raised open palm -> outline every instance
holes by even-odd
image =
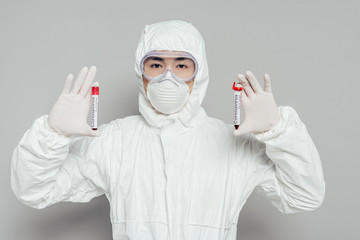
[[[257,133],[266,131],[276,125],[280,120],[280,115],[278,111],[277,105],[274,99],[271,88],[271,84],[269,75],[265,74],[264,79],[264,91],[261,87],[259,83],[255,77],[250,71],[246,71],[245,76],[241,74],[238,75],[238,78],[244,89],[241,93],[240,101],[242,105],[245,114],[244,121],[237,130],[233,130],[235,135],[240,135],[249,132]]]
[[[72,89],[71,86],[73,78],[72,74],[68,74],[63,91],[54,105],[48,117],[48,123],[49,127],[54,129],[58,132],[68,135],[68,136],[75,135],[100,136],[101,132],[92,130],[87,121],[87,117],[89,112],[91,100],[91,86],[96,74],[96,67],[92,66],[90,69],[83,67],[79,73]]]

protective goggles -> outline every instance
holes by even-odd
[[[155,50],[147,53],[143,58],[140,64],[141,71],[143,75],[147,80],[154,81],[161,79],[163,79],[169,71],[173,77],[178,81],[184,81],[186,82],[192,80],[196,76],[198,69],[198,64],[196,60],[190,53],[178,51],[163,51]]]

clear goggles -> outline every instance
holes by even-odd
[[[143,58],[140,64],[141,71],[143,75],[147,80],[154,81],[162,79],[170,72],[173,77],[178,81],[184,81],[186,82],[191,80],[195,77],[198,70],[198,65],[196,60],[190,53],[178,51],[165,51],[155,50],[147,53]]]

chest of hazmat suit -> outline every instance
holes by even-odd
[[[325,185],[320,158],[316,148],[303,123],[294,109],[286,106],[278,106],[282,121],[267,132],[256,134],[251,133],[238,136],[233,135],[233,125],[208,116],[201,106],[209,80],[208,69],[203,38],[192,24],[181,21],[166,21],[146,26],[137,47],[135,70],[139,80],[139,110],[141,114],[114,120],[98,128],[103,134],[99,137],[75,136],[67,137],[48,130],[46,114],[38,118],[23,136],[13,152],[11,172],[12,188],[17,198],[23,203],[34,208],[41,209],[58,202],[68,201],[75,202],[87,202],[100,195],[105,194],[110,203],[113,240],[236,240],[238,216],[247,199],[253,191],[268,199],[283,214],[314,210],[322,204],[325,192]],[[189,101],[181,111],[170,115],[164,115],[156,112],[146,98],[139,65],[142,58],[146,53],[153,50],[175,50],[189,52],[196,58],[199,67]]]

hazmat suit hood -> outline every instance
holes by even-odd
[[[175,121],[179,121],[186,127],[190,127],[192,118],[198,113],[206,92],[209,80],[208,66],[206,56],[204,39],[196,28],[190,23],[179,20],[173,20],[169,21],[164,21],[146,25],[138,44],[135,55],[135,69],[139,82],[139,111],[145,119],[147,123],[156,128],[162,128],[167,121],[171,119]],[[156,111],[146,97],[142,75],[140,67],[140,63],[145,54],[154,50],[159,50],[182,51],[187,52],[193,55],[198,63],[198,71],[195,77],[189,100],[187,104],[178,112],[168,115]]]

